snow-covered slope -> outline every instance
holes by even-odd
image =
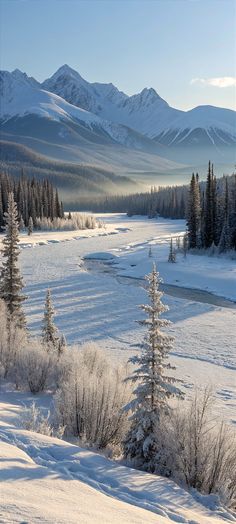
[[[199,106],[187,112],[177,116],[166,129],[155,138],[165,144],[172,145],[189,142],[191,138],[194,142],[193,134],[200,131],[203,139],[205,138],[205,142],[209,141],[214,145],[230,145],[236,143],[236,113],[233,111],[221,108],[217,108],[212,106]],[[199,139],[197,144],[201,145]]]
[[[5,71],[0,72],[0,117],[3,126],[12,118],[24,117],[28,115],[35,115],[57,122],[63,121],[78,124],[100,135],[105,139],[110,137],[114,141],[120,144],[139,149],[143,149],[147,148],[154,150],[155,146],[147,139],[138,133],[125,126],[111,122],[99,117],[95,114],[80,107],[73,105],[54,93],[41,89],[40,85],[33,79],[22,73],[17,70],[12,73]]]
[[[10,524],[28,522],[34,524],[38,522],[64,524],[78,523],[83,524],[141,524],[148,523],[169,524],[179,522],[186,524],[220,524],[223,518],[225,523],[231,521],[230,514],[223,509],[213,510],[208,508],[214,505],[214,497],[200,497],[201,503],[186,491],[167,479],[136,471],[109,460],[93,452],[54,438],[23,430],[19,417],[25,405],[29,405],[35,397],[17,392],[8,391],[0,393],[1,422],[0,427],[1,483],[0,517],[2,522]],[[44,395],[35,400],[45,406],[50,399]]]
[[[169,106],[167,102],[162,99],[153,88],[144,88],[141,93],[129,97],[115,87],[111,84],[90,83],[86,81],[75,71],[65,64],[49,79],[42,84],[44,88],[56,93],[75,105],[78,105],[107,119],[124,124],[144,134],[150,138],[158,137],[162,133],[174,131],[179,134],[184,130],[192,130],[200,128],[210,134],[219,131],[219,139],[223,141],[220,131],[224,132],[224,140],[227,140],[227,135],[229,135],[229,141],[236,140],[236,113],[230,110],[208,106],[201,106],[186,112],[175,109]]]
[[[120,91],[112,84],[90,83],[85,80],[75,71],[65,64],[50,78],[43,82],[42,87],[59,95],[68,101],[85,109],[93,112],[109,120],[126,125],[150,137],[156,136],[158,130],[162,129],[165,124],[182,112],[171,108],[168,104],[158,95],[154,89],[145,89],[137,95],[129,96]]]
[[[91,84],[82,78],[79,73],[71,68],[67,65],[64,65],[57,70],[52,76],[52,77],[46,80],[42,84],[42,88],[60,95],[72,104],[97,114],[103,114],[106,105],[110,110],[113,103],[115,107],[125,100],[129,97],[121,92],[112,84],[103,84],[97,83]],[[108,119],[112,120],[112,113]]]
[[[21,76],[16,76],[4,70],[1,74],[1,89],[0,93],[1,97],[1,118],[7,120],[14,116],[18,116],[21,117],[27,114],[34,114],[59,121],[61,119],[69,119],[74,118],[83,122],[87,125],[97,124],[98,125],[102,123],[99,118],[84,110],[73,106],[58,96],[41,89],[37,86],[32,85],[28,79]]]
[[[32,84],[31,80],[25,75],[15,75],[15,72],[11,73],[4,71],[1,74],[0,94],[1,98],[1,110],[0,114],[2,119],[7,120],[13,117],[21,117],[26,115],[33,114],[53,120],[57,121],[64,120],[76,120],[91,128],[95,127],[108,130],[109,131],[111,127],[109,123],[105,122],[95,115],[81,108],[74,106],[55,94],[41,89],[39,85]],[[119,126],[116,129],[118,132]]]

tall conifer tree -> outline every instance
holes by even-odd
[[[15,322],[16,326],[20,328],[24,328],[26,323],[22,305],[26,297],[22,294],[23,282],[18,264],[19,252],[19,248],[18,244],[19,240],[19,231],[17,207],[15,202],[13,193],[10,191],[8,199],[8,205],[7,212],[5,212],[6,233],[3,242],[3,262],[1,276],[0,293],[0,297],[5,301],[10,319]]]
[[[201,247],[201,233],[200,231],[201,215],[200,194],[198,174],[195,176],[193,172],[190,184],[188,200],[187,224],[188,226],[189,248]]]
[[[58,349],[59,338],[58,335],[58,331],[54,323],[54,310],[51,297],[51,293],[50,289],[48,289],[46,294],[45,307],[43,323],[42,334],[43,338],[43,342],[50,348],[50,347]]]
[[[140,306],[146,314],[147,318],[139,323],[147,329],[141,349],[141,354],[131,358],[130,361],[137,366],[134,370],[132,375],[127,379],[138,384],[134,392],[134,399],[124,408],[127,410],[132,410],[131,423],[131,427],[124,442],[124,451],[125,457],[132,461],[137,466],[149,471],[154,472],[157,465],[158,443],[158,430],[161,414],[169,410],[168,399],[173,396],[181,396],[181,392],[175,385],[176,380],[168,374],[165,374],[167,370],[174,369],[168,361],[168,354],[172,346],[172,338],[161,330],[169,325],[168,321],[160,318],[160,315],[168,309],[161,300],[163,294],[159,289],[160,278],[154,263],[153,263],[153,270],[146,278],[148,282],[148,288],[147,292],[149,299],[149,304]]]

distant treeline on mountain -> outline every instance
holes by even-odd
[[[7,174],[0,173],[0,231],[4,226],[4,214],[7,210],[8,198],[8,194],[13,191],[14,195],[14,199],[17,205],[19,217],[19,220],[24,222],[24,226],[28,226],[30,217],[32,218],[33,224],[36,227],[37,218],[41,218],[46,217],[52,220],[57,217],[62,218],[64,215],[63,206],[62,202],[60,202],[57,189],[56,190],[47,178],[41,181],[31,178],[26,177],[23,172],[18,180]]]
[[[220,251],[225,251],[229,249],[236,249],[236,175],[224,176],[218,179],[214,176],[213,167],[209,162],[207,182],[199,182],[198,174],[193,174],[190,185],[162,187],[158,188],[152,187],[149,192],[101,197],[96,199],[82,198],[78,205],[80,209],[89,210],[96,212],[121,212],[126,213],[130,216],[135,215],[144,215],[152,218],[159,215],[165,218],[178,219],[187,219],[190,248],[208,248],[212,246],[218,246]]]
[[[0,172],[8,173],[15,178],[19,178],[23,169],[26,176],[30,178],[34,176],[37,180],[48,179],[53,185],[57,187],[65,205],[70,208],[71,202],[75,202],[75,209],[77,209],[77,200],[80,196],[88,194],[93,198],[97,195],[134,192],[138,189],[139,184],[125,176],[120,176],[116,175],[111,171],[92,165],[66,162],[54,160],[36,152],[29,148],[20,144],[8,141],[0,140]]]

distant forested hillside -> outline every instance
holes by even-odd
[[[50,160],[42,155],[37,154],[29,148],[16,143],[4,141],[0,141],[1,154],[0,157],[0,166],[1,172],[6,172],[19,178],[23,170],[26,176],[33,176],[38,179],[48,178],[59,190],[64,202],[68,204],[76,204],[80,196],[91,195],[95,196],[100,195],[127,193],[136,191],[140,186],[134,181],[124,176],[117,176],[112,172],[90,165],[76,164]]]

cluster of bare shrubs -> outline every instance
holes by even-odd
[[[18,328],[16,323],[11,319],[7,313],[7,309],[4,301],[0,300],[0,374],[3,378],[7,378],[14,382],[17,389],[28,390],[34,394],[41,392],[48,388],[53,389],[59,387],[60,382],[65,379],[65,375],[69,373],[70,368],[68,351],[66,351],[61,354],[48,344],[44,343],[42,338],[33,338],[29,336],[28,332],[23,329]]]
[[[46,231],[64,230],[65,231],[81,230],[90,229],[94,229],[101,226],[100,222],[96,220],[95,216],[87,214],[83,214],[75,212],[70,214],[70,218],[66,217],[64,218],[54,217],[53,219],[44,217],[36,219],[36,228]]]
[[[94,344],[88,344],[79,348],[65,349],[64,353],[58,358],[54,351],[48,352],[43,345],[36,341],[20,352],[20,357],[17,361],[17,383],[25,389],[29,389],[34,394],[43,391],[47,388],[54,392],[54,403],[53,416],[44,416],[40,410],[33,404],[31,408],[26,410],[27,420],[26,429],[49,435],[61,433],[61,427],[66,437],[78,437],[79,441],[100,449],[110,447],[114,450],[118,450],[128,427],[128,416],[123,410],[124,405],[130,398],[130,387],[122,382],[127,371],[122,367],[114,367],[109,363],[102,350],[97,348]]]
[[[79,353],[75,349],[72,353],[73,366],[68,378],[61,386],[56,394],[55,402],[58,420],[60,424],[65,427],[65,434],[79,437],[81,441],[100,448],[104,448],[110,445],[119,446],[126,432],[128,423],[127,414],[123,411],[123,407],[130,397],[130,387],[124,384],[124,379],[126,375],[126,371],[124,367],[113,367],[107,360],[102,351],[92,344],[84,347]]]
[[[213,413],[214,407],[214,396],[211,390],[207,389],[200,393],[195,392],[191,401],[182,402],[172,410],[170,416],[166,417],[161,421],[159,439],[160,444],[157,459],[157,473],[170,477],[182,485],[195,489],[204,494],[216,493],[225,505],[236,508],[236,439],[234,430],[222,421],[220,422]]]

